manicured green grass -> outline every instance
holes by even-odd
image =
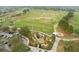
[[[64,11],[57,11],[47,10],[49,11],[45,10],[31,10],[31,11],[24,15],[16,21],[15,25],[18,27],[22,27],[27,26],[32,30],[36,30],[41,31],[46,33],[50,33],[49,34],[53,32],[53,28],[54,24],[58,22],[65,14],[66,16],[66,12]]]
[[[74,12],[74,17],[70,20],[70,24],[73,26],[74,32],[75,33],[79,35],[79,12]]]
[[[17,26],[20,27],[28,26],[31,30],[36,30],[46,32],[46,33],[53,32],[53,25],[51,24],[47,25],[47,24],[40,23],[39,21],[33,21],[21,20],[21,21],[16,23]]]
[[[75,29],[79,29],[79,12],[75,12],[74,15],[73,20],[72,18],[71,23],[74,28]]]

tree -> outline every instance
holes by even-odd
[[[79,29],[75,29],[75,33],[79,35]]]
[[[27,11],[25,8],[23,11],[24,15]]]
[[[69,18],[74,16],[74,14],[71,10],[68,14],[68,16]]]
[[[23,12],[25,15],[28,11],[29,13],[29,9],[24,9]]]
[[[67,32],[71,34],[72,32],[73,34],[73,26],[71,25],[67,28]]]
[[[68,26],[69,28],[69,25],[67,21],[68,20],[62,20],[64,19],[60,20],[59,25],[58,23],[58,27],[62,29],[62,30],[66,30],[67,28]]]
[[[67,15],[62,18],[63,19],[68,22],[69,19]]]
[[[67,16],[65,17],[63,17],[62,20],[59,21],[58,28],[63,32],[64,30],[64,33],[69,33],[67,34],[72,33],[73,33],[73,26],[68,24],[70,23],[69,22]]]
[[[27,13],[28,12],[31,10],[27,9]]]

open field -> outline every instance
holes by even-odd
[[[53,27],[55,23],[59,22],[60,19],[68,13],[64,11],[57,11],[47,10],[43,10],[35,9],[37,10],[32,10],[25,15],[24,15],[20,18],[17,20],[16,19],[16,23],[15,23],[17,27],[19,27],[28,26],[30,29],[35,30],[41,31],[47,33],[48,33],[48,34],[53,32]]]
[[[79,29],[79,12],[74,12],[74,16],[72,20],[71,21],[72,26],[73,24],[74,29]]]
[[[63,8],[43,7],[19,7],[19,9],[17,8],[16,7],[14,11],[12,11],[12,7],[10,10],[6,9],[5,9],[4,13],[2,10],[0,13],[1,13],[0,16],[0,51],[7,51],[12,52],[10,51],[17,52],[24,52],[22,51],[26,52],[28,51],[35,52],[54,52],[52,51],[57,52],[70,52],[74,51],[75,52],[79,51],[79,46],[78,48],[79,44],[79,9],[73,9]]]

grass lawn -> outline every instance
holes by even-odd
[[[79,29],[79,12],[75,12],[74,15],[73,20],[72,18],[71,23],[74,28],[75,29]]]
[[[36,30],[44,32],[50,34],[53,32],[53,28],[54,24],[58,22],[61,18],[67,14],[67,12],[63,11],[59,11],[45,10],[31,10],[31,11],[24,15],[16,21],[15,25],[18,27],[22,27],[27,26],[32,30]]]

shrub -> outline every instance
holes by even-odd
[[[32,35],[31,32],[27,26],[25,27],[21,27],[21,30],[19,31],[21,35],[25,36],[29,38],[31,38]]]
[[[75,29],[75,31],[74,29],[75,33],[79,35],[79,29]]]
[[[18,36],[14,36],[10,39],[12,40],[9,40],[9,46],[12,50],[14,52],[22,52],[29,51],[31,49],[23,43],[21,36],[17,35]]]
[[[24,9],[23,12],[25,15],[28,11],[29,13],[29,9]]]
[[[74,14],[71,10],[68,14],[68,16],[69,18],[74,16]]]
[[[79,52],[79,40],[74,40],[76,41],[64,41],[64,46],[65,52]]]
[[[70,34],[73,33],[73,26],[69,24],[69,18],[74,16],[73,13],[74,12],[69,12],[67,15],[62,18],[59,22],[58,27],[62,33],[63,31],[64,35],[65,33],[68,34],[66,33]]]

